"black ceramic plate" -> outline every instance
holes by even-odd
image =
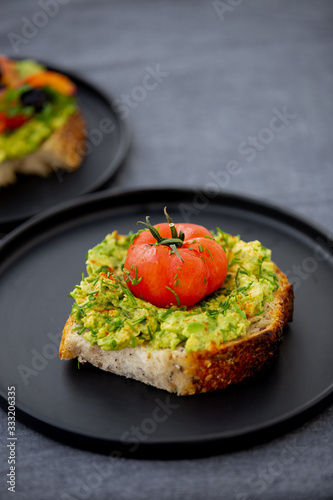
[[[77,76],[56,68],[48,68],[51,70],[58,71],[70,77],[77,87],[77,101],[85,120],[88,134],[87,153],[80,168],[72,173],[62,172],[56,172],[46,179],[35,176],[21,176],[16,184],[0,190],[0,230],[6,231],[8,226],[21,222],[29,217],[57,204],[74,198],[80,195],[94,191],[101,187],[114,175],[124,158],[129,146],[129,130],[112,104],[112,99],[108,98],[93,86]]]
[[[299,424],[333,392],[333,319],[332,296],[333,270],[332,241],[323,233],[297,218],[268,205],[240,197],[224,195],[215,197],[202,209],[191,191],[158,190],[100,193],[88,196],[29,221],[6,238],[1,247],[0,288],[1,345],[0,356],[1,396],[6,399],[8,386],[16,386],[16,402],[19,414],[24,421],[56,438],[97,451],[134,456],[174,458],[222,452],[231,446],[241,446],[271,437],[295,424]],[[295,311],[293,323],[287,327],[278,359],[264,374],[248,382],[218,392],[186,397],[179,397],[132,380],[101,371],[87,364],[79,369],[76,361],[61,361],[57,355],[61,331],[70,312],[72,301],[67,295],[79,281],[84,270],[86,251],[102,240],[107,233],[115,229],[122,233],[137,229],[136,222],[149,214],[153,223],[162,220],[164,205],[176,221],[187,219],[212,229],[218,226],[247,240],[258,239],[273,250],[273,258],[295,284]]]

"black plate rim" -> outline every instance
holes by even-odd
[[[166,452],[165,447],[170,447],[182,444],[187,445],[195,444],[201,447],[200,456],[213,453],[212,443],[226,443],[231,442],[233,447],[241,438],[243,447],[245,442],[242,438],[257,439],[270,433],[269,437],[273,438],[280,429],[287,430],[296,423],[303,422],[306,416],[314,414],[318,408],[327,402],[333,394],[333,381],[326,389],[302,406],[283,415],[267,421],[263,424],[244,427],[238,431],[232,431],[199,435],[193,437],[157,439],[153,439],[148,443],[141,443],[138,452],[128,456],[142,458],[150,458],[152,452],[157,456],[156,452],[159,447],[162,455]],[[173,201],[182,195],[186,198],[193,196],[198,189],[181,189],[172,187],[160,188],[154,188],[149,187],[138,189],[112,189],[102,192],[89,194],[77,200],[73,200],[49,209],[27,221],[7,235],[0,243],[0,249],[9,252],[13,244],[31,233],[33,238],[39,231],[51,227],[44,222],[51,220],[55,217],[64,217],[69,214],[75,219],[75,212],[72,216],[70,211],[84,207],[90,207],[97,204],[96,211],[100,211],[99,202],[111,201],[116,204],[120,199],[129,198],[134,205],[138,196],[142,200],[149,200],[152,195],[152,203],[156,203],[163,195]],[[245,196],[235,193],[226,193],[220,192],[217,201],[219,205],[230,206],[234,203],[239,203],[241,209],[245,209],[242,203],[247,204],[258,210],[264,208],[275,214],[278,220],[290,223],[303,234],[312,237],[331,238],[330,234],[326,229],[316,227],[305,219],[289,210],[256,198]],[[31,411],[18,406],[18,411],[22,419],[37,429],[36,423],[42,422],[44,428],[40,430],[50,436],[50,429],[60,441],[64,440],[63,436],[59,435],[59,431],[71,439],[73,444],[80,447],[79,438],[83,436],[87,439],[87,444],[84,448],[91,448],[95,451],[103,450],[103,439],[83,431],[70,430],[62,425],[57,425],[48,418],[41,419]],[[108,447],[118,445],[119,441],[108,439]],[[0,402],[2,407],[7,396],[0,391]],[[179,454],[179,458],[188,457],[185,449],[184,452]],[[189,456],[194,456],[192,448]],[[269,219],[272,215],[264,213]],[[333,250],[329,249],[329,253],[333,254]],[[128,455],[125,449],[124,456]]]
[[[265,425],[259,427],[255,425],[244,427],[239,431],[233,431],[222,433],[217,437],[216,433],[209,433],[196,436],[194,441],[197,443],[205,443],[210,444],[217,439],[235,439],[255,433],[272,429],[283,424],[287,424],[300,416],[300,413],[297,409],[285,414],[284,418],[273,418],[265,422]],[[333,381],[331,386],[323,391],[312,400],[302,407],[302,414],[308,414],[309,410],[315,408],[327,398],[333,396]],[[78,437],[84,437],[98,441],[105,441],[104,439],[97,437],[93,434],[89,434],[84,431],[77,432],[71,430],[70,432],[64,425],[55,425],[51,419],[45,418],[43,423],[51,427],[55,427]],[[152,438],[148,445],[151,446],[161,446],[165,444],[174,445],[193,443],[193,438],[189,437],[185,437],[183,438],[175,438],[162,440]],[[26,414],[36,421],[40,421],[40,419],[33,411],[27,412],[22,406],[17,408],[22,414]],[[5,400],[5,398],[0,391],[0,397]],[[109,442],[114,442],[110,438]],[[145,445],[147,443],[141,443]]]
[[[119,112],[113,103],[114,99],[112,95],[93,82],[85,78],[78,72],[71,71],[56,65],[50,64],[38,59],[38,63],[45,66],[47,69],[61,73],[68,77],[77,84],[88,89],[92,93],[99,96],[106,104],[117,119],[117,126],[119,131],[120,139],[117,145],[117,151],[115,156],[101,175],[93,182],[86,186],[86,188],[77,193],[75,197],[80,197],[98,190],[102,188],[117,172],[127,156],[130,146],[133,132],[130,118],[122,119]],[[0,228],[2,226],[22,223],[29,218],[33,217],[39,213],[45,213],[43,212],[31,212],[24,216],[5,216],[0,214]],[[16,60],[35,59],[30,56],[17,58],[12,56],[11,59]],[[63,201],[53,207],[55,208],[59,205],[68,201]]]
[[[172,199],[176,199],[180,196],[191,197],[195,196],[202,189],[198,185],[191,188],[178,188],[172,185],[163,187],[149,185],[138,188],[128,188],[124,187],[116,188],[111,188],[98,192],[92,192],[86,193],[79,197],[71,200],[67,200],[34,215],[13,229],[0,240],[0,248],[8,243],[14,238],[18,237],[27,230],[37,228],[39,224],[43,224],[46,219],[56,217],[62,214],[67,214],[72,210],[89,205],[93,205],[99,201],[121,199],[125,197],[132,198],[146,196],[148,201],[157,193],[162,197],[166,194]],[[332,239],[332,235],[328,229],[316,221],[306,217],[294,211],[260,198],[261,197],[248,196],[232,191],[226,192],[220,191],[212,200],[213,205],[215,198],[221,197],[228,202],[238,203],[242,209],[241,204],[243,203],[256,209],[260,213],[259,209],[263,208],[269,212],[268,217],[273,214],[279,218],[277,220],[286,221],[298,230],[313,238],[313,236],[329,239]],[[333,254],[333,249],[328,251]]]

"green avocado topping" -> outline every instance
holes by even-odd
[[[174,349],[182,342],[187,352],[193,352],[201,350],[214,350],[223,343],[246,336],[248,327],[261,319],[265,303],[273,300],[273,293],[278,287],[278,281],[271,258],[271,251],[263,246],[259,241],[245,242],[238,236],[232,236],[218,229],[211,235],[226,251],[229,265],[227,276],[220,289],[190,308],[173,306],[169,308],[161,308],[134,296],[129,290],[124,279],[122,268],[128,248],[134,235],[121,236],[114,232],[110,234],[99,244],[88,251],[86,261],[88,274],[70,295],[75,301],[72,308],[72,314],[78,326],[74,329],[79,335],[83,335],[92,345],[96,345],[105,350],[117,350],[144,344],[153,349],[169,348]]]

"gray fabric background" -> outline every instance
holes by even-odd
[[[131,96],[123,111],[133,126],[132,149],[120,172],[110,185],[114,187],[169,186],[206,187],[215,173],[226,191],[253,196],[287,208],[333,232],[333,169],[332,165],[333,91],[333,4],[328,0],[248,0],[226,0],[218,2],[191,0],[60,0],[0,0],[0,52],[11,55],[35,57],[77,72],[91,80],[123,104]],[[271,441],[245,450],[204,459],[173,461],[144,461],[113,458],[78,450],[51,440],[17,422],[17,499],[90,499],[201,498],[234,500],[263,499],[333,499],[333,407],[329,406],[301,427]],[[1,443],[0,498],[11,498],[6,486],[7,458],[4,437]],[[160,83],[144,95],[139,89],[147,73],[147,67],[163,72]],[[290,115],[282,131],[268,132],[275,110]],[[43,24],[43,19],[36,13],[51,6],[46,24],[33,31],[26,31],[27,21]],[[230,160],[237,161],[241,167],[239,175],[223,176]],[[260,138],[258,150],[245,150],[250,136]],[[16,48],[10,43],[9,32],[23,38]],[[0,427],[5,436],[7,416],[1,409]]]

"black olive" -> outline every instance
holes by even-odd
[[[37,88],[33,88],[33,89],[23,92],[20,97],[20,100],[23,106],[33,106],[36,112],[37,112],[41,111],[43,107],[46,102],[50,101],[50,97],[43,89]]]

